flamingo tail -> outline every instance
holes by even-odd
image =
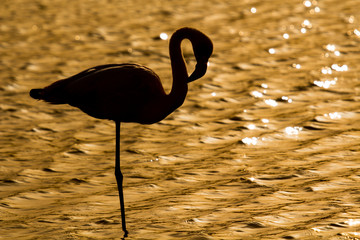
[[[32,89],[30,92],[30,96],[35,99],[41,100],[42,98],[43,93],[43,89]]]

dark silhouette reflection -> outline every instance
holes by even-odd
[[[118,188],[120,203],[122,222],[122,228],[124,232],[124,239],[128,234],[126,227],[123,188],[123,177],[120,167],[120,122],[135,122],[143,124],[150,124],[159,122],[183,104],[188,90],[188,83],[200,78],[206,73],[208,61],[213,51],[213,45],[210,39],[198,30],[190,28],[181,28],[174,33],[170,40],[169,50],[172,70],[173,80],[171,92],[167,95],[164,90],[158,75],[149,68],[135,64],[111,64],[98,66],[88,69],[68,78],[54,82],[54,83],[42,89],[32,89],[29,96],[54,104],[68,104],[78,108],[89,115],[96,118],[112,120],[116,122],[116,145],[115,174]],[[194,71],[189,77],[187,71],[186,66],[181,49],[181,41],[188,38],[192,44],[194,53],[197,63]]]

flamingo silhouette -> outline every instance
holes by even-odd
[[[208,61],[213,51],[213,45],[210,39],[204,33],[192,28],[180,28],[171,37],[169,45],[169,51],[171,63],[173,81],[170,93],[166,94],[159,78],[157,74],[147,67],[136,64],[124,63],[126,64],[112,64],[102,65],[90,68],[68,78],[57,81],[46,87],[41,89],[31,89],[30,96],[35,99],[43,100],[49,103],[56,104],[68,104],[78,108],[89,115],[96,118],[113,120],[116,124],[116,144],[115,173],[118,189],[120,202],[122,226],[125,238],[128,234],[126,228],[125,213],[123,191],[123,177],[120,167],[120,122],[136,122],[142,124],[150,124],[159,122],[183,104],[188,90],[188,83],[200,78],[206,73]],[[185,39],[190,40],[197,63],[193,72],[189,77],[188,75],[181,48],[181,42]]]

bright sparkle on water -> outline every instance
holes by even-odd
[[[267,51],[271,54],[275,54],[275,52],[276,52],[274,48],[271,48]]]
[[[278,104],[275,100],[271,99],[266,99],[268,100],[264,100],[266,104],[271,106],[274,107],[278,106]]]
[[[336,46],[333,44],[327,44],[325,48],[329,51],[334,52],[335,57],[336,56],[340,56],[340,51],[336,50]]]
[[[160,35],[160,39],[165,40],[169,39],[168,38],[168,35],[165,33],[161,33]]]
[[[247,145],[256,145],[258,140],[258,139],[257,137],[253,137],[251,138],[247,137],[243,139],[242,138],[242,142]]]
[[[250,11],[252,12],[250,13],[256,13],[257,11],[258,10],[254,7],[252,7]]]
[[[293,67],[297,69],[300,69],[301,67],[301,65],[299,64],[293,63],[292,66]]]
[[[324,74],[332,74],[332,69],[331,68],[326,66],[327,67],[323,67],[321,70],[321,73]]]
[[[340,66],[337,64],[332,64],[331,68],[334,70],[339,72],[348,71],[348,66],[345,64],[341,66]]]
[[[284,33],[283,36],[284,39],[289,39],[289,34],[288,33]]]
[[[330,87],[331,85],[335,85],[338,79],[336,78],[332,79],[334,80],[327,80],[319,81],[321,80],[316,80],[312,83],[315,83],[313,84],[319,87],[322,87],[326,89]]]
[[[331,51],[335,51],[336,47],[334,44],[328,44],[326,47],[327,50]]]
[[[311,229],[316,232],[320,232],[322,231],[318,228],[314,227],[315,228],[311,228]]]
[[[355,35],[359,37],[360,37],[360,31],[357,29],[355,29],[354,32]]]
[[[288,135],[298,135],[302,129],[302,127],[286,127],[285,129],[285,133]]]
[[[267,119],[262,119],[260,120],[264,123],[269,123],[269,120]]]
[[[290,98],[286,96],[282,96],[281,98],[283,101],[287,101],[288,103],[292,103],[292,99],[290,99]]]
[[[350,226],[356,226],[360,225],[360,219],[350,219],[344,222],[346,223]]]
[[[333,112],[333,113],[324,114],[325,117],[328,117],[332,119],[341,119],[341,114],[337,112]]]
[[[303,27],[309,27],[310,28],[312,26],[309,20],[305,19],[302,24]]]
[[[312,5],[311,1],[307,1],[309,0],[305,1],[302,3],[306,6],[304,7],[311,7]]]
[[[250,130],[252,130],[256,129],[256,126],[254,124],[251,124],[246,127]]]
[[[352,14],[348,19],[349,24],[350,23],[354,23],[355,18],[354,17]]]
[[[259,98],[263,97],[263,94],[261,92],[257,91],[253,91],[252,90],[251,95],[257,98]]]

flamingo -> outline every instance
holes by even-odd
[[[90,116],[101,119],[107,119],[115,121],[116,127],[115,177],[118,189],[120,204],[122,229],[126,238],[128,234],[126,227],[123,188],[123,175],[120,168],[120,122],[134,122],[142,124],[152,124],[162,120],[183,104],[188,90],[188,83],[200,78],[205,75],[207,68],[208,62],[213,50],[213,45],[211,40],[204,34],[198,30],[192,28],[184,27],[174,32],[169,43],[169,51],[171,63],[173,83],[170,93],[166,94],[160,80],[159,76],[149,68],[136,64],[129,63],[119,64],[111,64],[96,66],[83,71],[73,76],[55,82],[46,87],[39,89],[31,89],[30,96],[35,99],[41,100],[53,104],[68,104],[78,108]],[[190,40],[193,48],[193,52],[197,63],[193,72],[189,77],[181,48],[181,42],[185,39]]]

